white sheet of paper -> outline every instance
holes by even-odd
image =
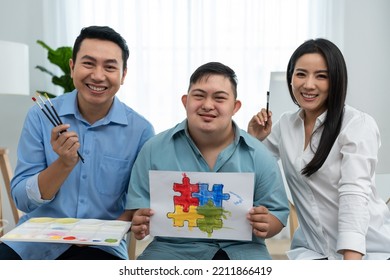
[[[150,232],[152,236],[180,237],[195,238],[239,240],[252,240],[252,229],[246,217],[249,210],[253,205],[254,179],[254,173],[227,173],[164,171],[149,171],[151,208],[155,212],[150,221]]]

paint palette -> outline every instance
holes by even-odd
[[[65,243],[91,245],[118,246],[121,240],[128,231],[132,223],[123,221],[115,220],[86,219],[68,218],[60,218],[40,217],[38,218],[32,218],[29,220],[16,227],[0,238],[3,241],[40,242]]]

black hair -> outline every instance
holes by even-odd
[[[77,53],[79,52],[80,46],[83,40],[87,38],[90,39],[97,39],[110,41],[116,44],[120,47],[122,51],[123,67],[123,72],[127,67],[127,61],[129,57],[129,49],[127,44],[124,38],[118,33],[113,29],[107,26],[90,26],[82,29],[79,35],[76,39],[73,48],[72,60],[75,62],[76,61]]]
[[[189,91],[192,85],[197,82],[203,78],[213,74],[223,75],[223,76],[228,78],[231,83],[235,99],[236,97],[237,99],[237,84],[238,82],[237,77],[234,71],[229,67],[219,62],[209,62],[197,68],[191,76],[190,79],[188,91]]]
[[[343,56],[337,45],[326,39],[320,38],[318,39],[312,39],[305,42],[297,48],[290,58],[287,68],[287,83],[291,98],[295,104],[299,105],[293,94],[291,83],[296,61],[302,56],[306,54],[317,53],[321,55],[326,62],[328,72],[329,88],[329,92],[326,105],[327,109],[327,113],[326,118],[323,124],[323,130],[319,145],[312,160],[302,169],[302,174],[308,177],[321,168],[327,157],[335,141],[339,134],[341,128],[345,103],[347,91],[347,85],[348,81],[346,64]]]

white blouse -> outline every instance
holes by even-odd
[[[375,172],[378,150],[380,146],[380,135],[376,122],[372,117],[349,106],[345,106],[345,110],[341,130],[326,160],[321,168],[310,177],[302,176],[301,171],[313,157],[322,133],[322,127],[313,135],[311,143],[304,150],[304,124],[300,110],[294,113],[285,113],[273,127],[271,133],[263,142],[281,161],[299,220],[299,226],[292,239],[291,250],[286,253],[290,259],[316,259],[321,258],[342,259],[342,255],[337,252],[344,249],[354,250],[364,254],[364,259],[390,259],[390,212],[384,201],[379,197],[375,185]],[[326,112],[316,119],[315,129],[322,124],[326,116]]]

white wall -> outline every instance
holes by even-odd
[[[388,80],[390,76],[390,71],[389,67],[390,59],[390,1],[386,0],[345,0],[345,7],[344,36],[344,45],[343,52],[348,65],[349,77],[349,87],[347,100],[349,104],[369,113],[376,119],[381,133],[382,145],[380,152],[377,173],[390,173],[390,97]],[[390,181],[388,185],[390,189]]]
[[[45,89],[45,85],[50,82],[49,77],[38,70],[33,68],[37,65],[41,65],[46,62],[47,52],[41,46],[36,43],[36,40],[43,39],[43,33],[44,31],[42,18],[43,20],[42,4],[44,0],[0,0],[0,8],[1,12],[0,23],[0,40],[17,42],[27,44],[29,47],[30,81],[30,86],[32,94],[36,90],[41,89]]]
[[[36,89],[43,88],[47,82],[39,70],[34,69],[35,66],[42,63],[46,58],[46,52],[36,42],[37,39],[41,39],[43,35],[42,17],[42,4],[44,0],[0,0],[0,8],[1,12],[0,23],[0,40],[23,43],[29,45],[29,57],[30,87],[31,95]],[[19,136],[25,115],[29,107],[34,105],[30,96],[22,96],[0,95],[0,146],[8,148],[12,167],[16,166],[16,149]],[[6,191],[5,190],[2,176],[0,176],[0,185],[2,197],[1,205],[3,205],[3,217],[10,222],[8,229],[13,227],[13,220],[8,202],[5,198]],[[6,67],[6,65],[0,65],[0,67]],[[0,77],[0,84],[2,81]]]
[[[42,20],[43,16],[42,9],[42,4],[44,0],[15,0],[11,1],[7,0],[0,0],[1,17],[0,18],[0,40],[17,42],[29,45],[29,62],[30,84],[30,94],[34,94],[35,90],[45,88],[45,84],[50,83],[49,78],[34,67],[37,65],[42,65],[46,60],[47,53],[42,47],[36,44],[36,40],[43,38],[43,27]],[[34,104],[29,96],[0,96],[0,146],[9,148],[12,167],[16,164],[16,144],[20,127],[18,127],[22,122],[25,116],[26,106]],[[12,118],[8,113],[12,112]],[[1,67],[7,67],[2,64]],[[0,84],[2,78],[0,76]]]

